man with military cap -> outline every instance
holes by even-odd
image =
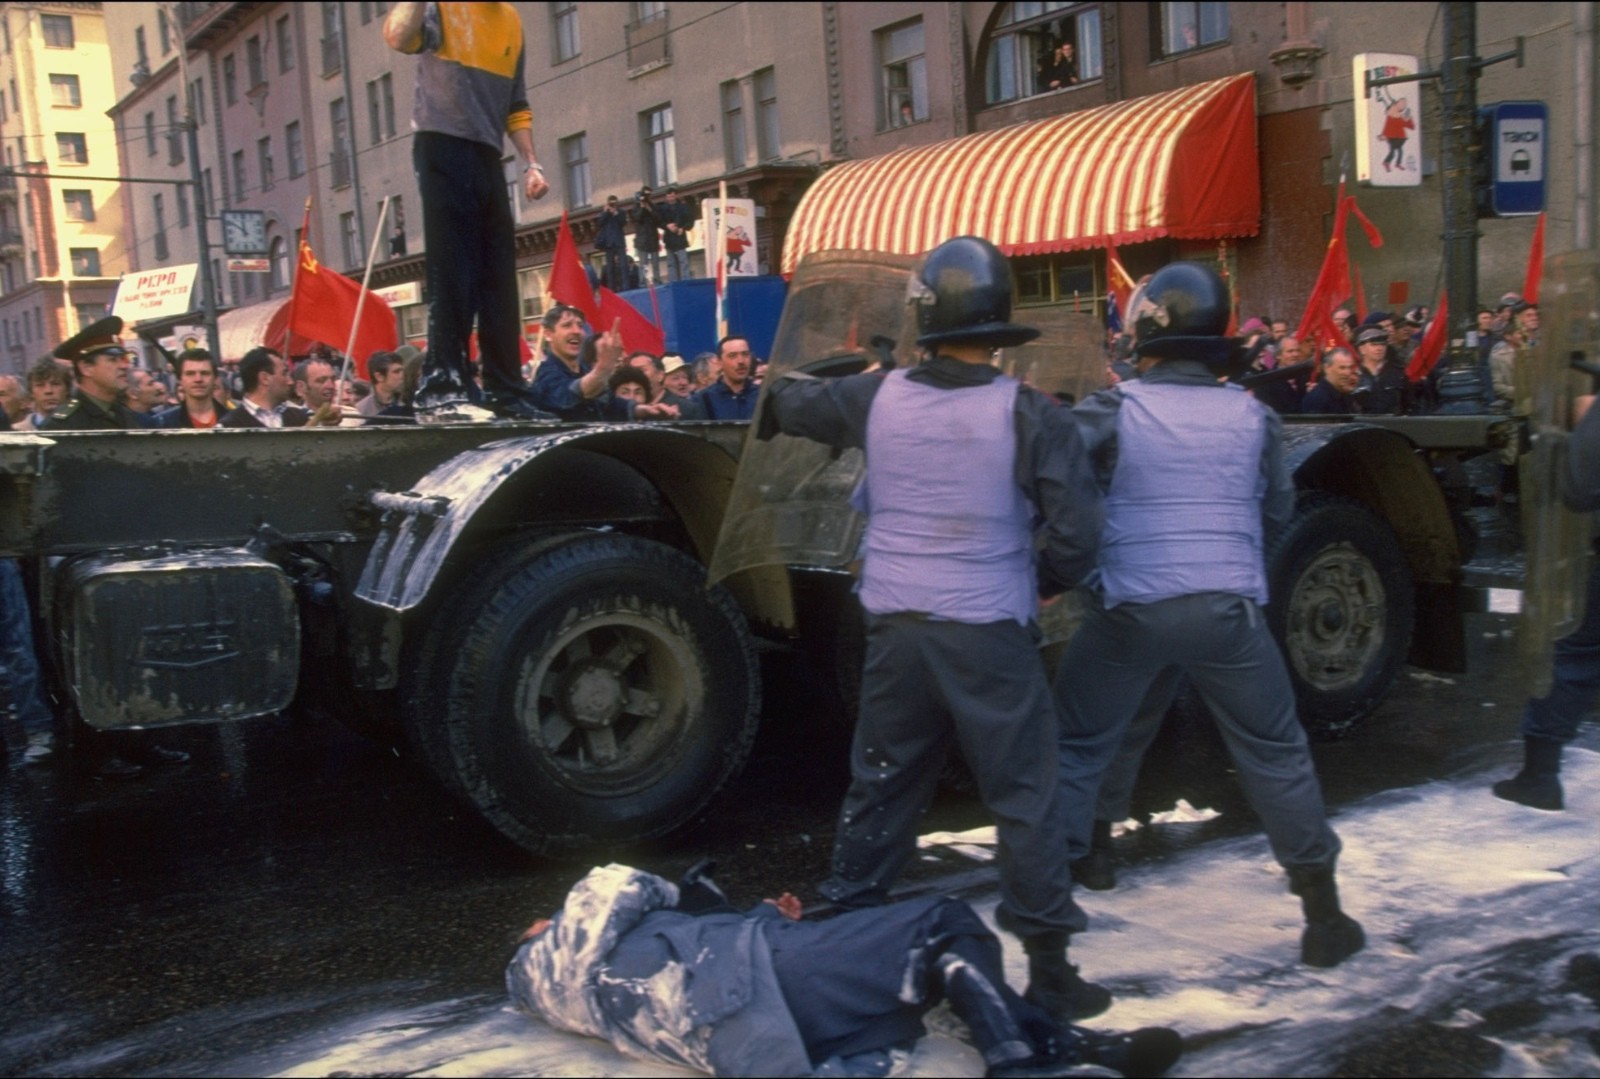
[[[784,433],[865,452],[865,477],[854,501],[866,516],[859,595],[867,616],[864,679],[852,753],[852,782],[840,812],[831,875],[822,895],[848,908],[885,903],[889,887],[914,851],[918,823],[933,796],[949,746],[958,745],[997,824],[1001,851],[999,924],[1021,939],[1029,959],[1028,999],[1059,1018],[1087,1018],[1110,1006],[1110,992],[1081,979],[1067,960],[1068,937],[1087,925],[1072,897],[1054,760],[1058,721],[1037,653],[1036,614],[1041,593],[1053,595],[1074,584],[1092,566],[1099,502],[1070,412],[994,367],[995,350],[1032,340],[1039,331],[1011,323],[1011,274],[1004,256],[983,238],[959,236],[934,248],[910,282],[924,358],[915,367],[822,380],[791,372],[773,381],[758,417],[758,438]]]
[[[129,387],[131,356],[121,345],[120,338],[124,323],[120,317],[109,316],[92,324],[53,350],[53,355],[71,363],[77,384],[78,396],[51,415],[41,427],[45,430],[106,430],[139,429],[148,426],[142,417],[127,407],[124,397]]]
[[[1106,499],[1098,564],[1087,582],[1092,593],[1083,624],[1067,646],[1054,687],[1063,707],[1060,767],[1071,858],[1089,856],[1097,792],[1140,706],[1164,710],[1177,686],[1176,672],[1186,673],[1218,722],[1246,795],[1306,913],[1301,958],[1309,966],[1332,967],[1364,947],[1363,930],[1341,909],[1333,872],[1341,844],[1330,827],[1284,661],[1261,610],[1268,598],[1262,539],[1287,522],[1295,506],[1295,489],[1283,461],[1280,417],[1241,389],[1217,380],[1241,372],[1246,361],[1237,339],[1223,337],[1230,315],[1229,291],[1215,271],[1199,263],[1177,262],[1157,271],[1129,311],[1138,356],[1157,361],[1141,378],[1092,395],[1073,412]]]

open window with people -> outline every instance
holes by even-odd
[[[989,31],[985,52],[985,101],[992,105],[1072,87],[1103,78],[1101,15],[1099,4],[1036,2],[1002,4]]]

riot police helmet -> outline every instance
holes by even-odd
[[[1039,336],[1039,330],[1011,322],[1012,296],[1010,269],[1006,259],[991,242],[975,236],[961,236],[944,242],[930,252],[909,283],[911,301],[917,305],[918,346],[954,344],[999,348],[1020,345]]]
[[[1136,352],[1140,357],[1193,359],[1214,367],[1224,366],[1237,356],[1239,340],[1224,336],[1231,316],[1231,300],[1225,283],[1211,267],[1192,261],[1178,261],[1161,268],[1146,282],[1130,305],[1130,323],[1133,328]]]

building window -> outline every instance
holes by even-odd
[[[75,47],[75,35],[72,17],[64,15],[40,14],[40,24],[45,46],[49,48],[71,49]]]
[[[1162,58],[1228,40],[1229,32],[1228,4],[1224,2],[1175,2],[1149,5],[1155,23],[1152,36],[1157,48],[1156,57]]]
[[[589,205],[591,196],[590,179],[586,133],[581,133],[560,140],[559,145],[562,165],[567,208],[579,208]]]
[[[338,3],[326,2],[321,4],[323,23],[323,35],[321,40],[322,60],[322,76],[328,77],[342,70],[342,52],[340,40],[340,12]]]
[[[166,98],[167,139],[169,164],[176,165],[184,162],[183,129],[180,123],[176,95]]]
[[[287,160],[290,178],[297,178],[305,173],[304,152],[300,124],[298,121],[287,124],[285,129]]]
[[[197,124],[206,124],[206,110],[203,78],[196,78],[191,83],[188,103]]]
[[[875,33],[881,81],[879,129],[883,130],[925,120],[929,118],[922,20],[918,18]]]
[[[386,73],[379,78],[367,83],[367,88],[372,145],[376,145],[385,139],[393,139],[396,133],[395,116],[395,105],[391,75]]]
[[[58,133],[56,137],[58,158],[62,164],[88,164],[88,158],[85,135],[81,133]]]
[[[81,277],[101,277],[100,252],[95,248],[70,248],[69,253],[73,275]]]
[[[1086,313],[1096,313],[1096,302],[1102,298],[1097,280],[1094,254],[1088,252],[1068,254],[1018,257],[1011,260],[1015,282],[1015,300],[1018,305],[1073,305]]]
[[[223,57],[222,66],[225,105],[232,106],[237,102],[236,58],[233,53]]]
[[[384,2],[369,2],[364,1],[359,5],[361,24],[366,26],[374,17],[381,17],[386,14],[389,5]]]
[[[165,9],[158,7],[157,11],[158,19],[158,35],[160,42],[162,55],[167,56],[172,50],[172,36],[171,27]]]
[[[247,72],[249,80],[249,89],[253,90],[266,82],[264,59],[261,38],[257,35],[248,38],[246,42],[246,50]]]
[[[241,203],[245,200],[247,191],[247,183],[245,154],[243,150],[232,151],[231,158],[231,167],[233,183],[233,198],[235,203]]]
[[[136,61],[135,68],[137,73],[148,76],[150,72],[145,28],[139,25],[135,30]]]
[[[261,190],[266,191],[274,185],[274,164],[270,136],[258,139],[258,164],[261,180]]]
[[[363,259],[356,227],[355,212],[340,213],[339,219],[341,246],[344,264],[348,268],[354,268],[362,264]]]
[[[404,257],[408,252],[403,201],[402,196],[394,196],[391,201],[392,212],[389,216],[390,237],[388,247],[389,258]],[[516,173],[519,189],[521,174],[519,166]]]
[[[985,103],[996,104],[1103,78],[1103,53],[1100,6],[1063,2],[1025,3],[1008,3],[1000,10],[986,48]]]
[[[672,106],[665,105],[640,113],[640,124],[645,156],[647,183],[654,188],[667,186],[677,181]]]
[[[579,55],[580,47],[577,13],[577,4],[571,0],[556,0],[550,4],[555,54],[555,62],[560,63],[574,58]]]
[[[287,243],[283,237],[279,236],[270,240],[269,249],[272,287],[276,290],[288,288],[291,282]]]
[[[353,163],[351,159],[349,135],[349,123],[347,103],[342,97],[330,102],[330,112],[332,143],[331,156],[332,174],[332,187],[337,188],[349,186],[353,178]]]
[[[216,207],[212,168],[202,169],[203,202],[198,202],[196,207],[197,213],[203,214],[207,212],[207,207]],[[220,277],[214,275],[214,280],[221,281]]]
[[[781,146],[775,69],[770,67],[756,72],[754,76],[754,85],[756,104],[756,128],[758,157],[764,161],[781,157]]]
[[[544,276],[539,269],[531,268],[524,268],[517,270],[521,317],[524,321],[530,321],[541,317],[544,310]]]
[[[290,15],[282,15],[276,21],[276,40],[279,62],[280,74],[294,70],[296,63],[296,45],[292,36],[291,19]]]
[[[145,112],[144,117],[144,126],[148,156],[155,156],[158,151],[158,147],[155,116],[154,112]]]
[[[721,94],[723,114],[723,138],[727,170],[732,171],[743,167],[747,159],[746,137],[743,113],[743,94],[740,80],[731,80],[721,84]]]
[[[187,188],[181,185],[174,188],[174,197],[177,213],[177,220],[179,228],[188,228],[190,224],[189,197]]]
[[[160,194],[155,194],[152,199],[152,208],[154,220],[153,247],[155,258],[159,261],[165,261],[170,255],[166,233],[166,225],[164,203],[164,196]]]
[[[49,81],[51,91],[52,105],[56,107],[80,108],[82,104],[79,76],[73,74],[50,74]]]
[[[87,190],[63,190],[63,197],[66,220],[74,222],[92,222],[96,220],[96,216],[91,192]]]

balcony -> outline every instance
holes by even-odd
[[[321,38],[322,76],[326,78],[338,74],[342,69],[342,50],[340,37],[336,34]]]
[[[0,227],[0,256],[11,257],[21,255],[23,247],[23,236],[21,230],[14,227]]]
[[[625,28],[628,74],[635,76],[671,63],[669,11],[664,10],[648,18],[635,23],[629,23]]]

